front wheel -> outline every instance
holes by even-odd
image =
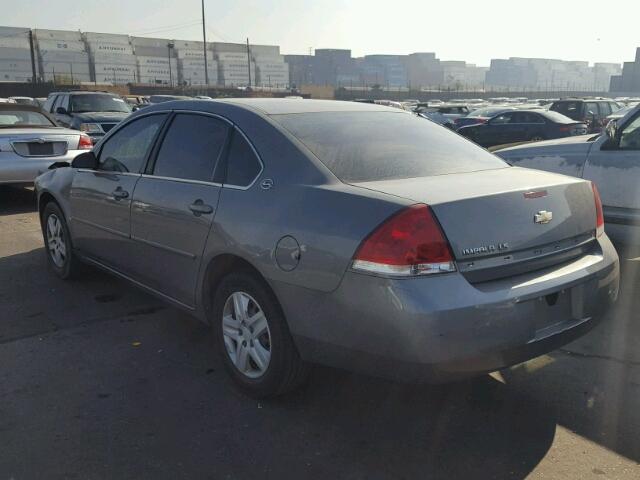
[[[49,266],[60,278],[65,279],[73,277],[77,272],[79,267],[73,253],[69,231],[63,214],[57,204],[53,202],[49,202],[44,209],[42,217],[42,228],[48,262]]]
[[[227,275],[221,282],[215,294],[213,310],[213,322],[214,336],[224,364],[227,371],[237,385],[248,395],[258,398],[277,396],[293,390],[302,384],[308,376],[309,367],[300,357],[296,349],[280,306],[272,293],[262,280],[252,273],[242,271]]]

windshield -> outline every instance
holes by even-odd
[[[88,112],[116,112],[129,113],[131,110],[124,100],[118,97],[107,95],[71,95],[71,112],[79,113]]]
[[[55,124],[49,120],[46,116],[40,113],[32,111],[8,110],[0,111],[0,128],[15,127],[31,127],[35,126],[40,127],[48,127],[55,126]]]
[[[389,112],[324,112],[314,113],[276,115],[272,117],[308,147],[340,180],[349,183],[430,176],[508,167],[503,161],[445,128],[410,114]]]

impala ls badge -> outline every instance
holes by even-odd
[[[541,210],[534,215],[534,222],[538,224],[547,224],[551,222],[553,218],[553,213],[549,211],[543,210]]]

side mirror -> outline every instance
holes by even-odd
[[[74,158],[70,166],[73,168],[96,170],[98,165],[98,161],[93,151],[89,151],[91,152],[86,152],[79,155]]]
[[[57,106],[56,111],[57,114],[66,115],[68,114],[67,110],[63,107],[58,107]]]

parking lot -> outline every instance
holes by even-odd
[[[282,399],[260,402],[247,398],[232,387],[212,346],[208,329],[194,319],[123,282],[89,268],[82,280],[64,283],[47,271],[33,195],[28,189],[2,187],[0,195],[0,480],[43,478],[99,479],[110,478],[335,478],[364,479],[503,478],[640,479],[640,329],[637,290],[639,268],[633,254],[624,254],[621,299],[604,323],[586,337],[556,352],[491,376],[447,386],[401,385],[324,368],[316,368],[307,389]]]

